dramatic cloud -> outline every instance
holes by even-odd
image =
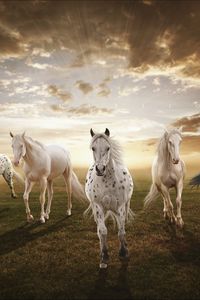
[[[85,95],[93,91],[93,88],[91,84],[83,81],[81,80],[77,81],[76,82],[76,87],[78,87]]]
[[[102,108],[91,105],[84,104],[78,107],[75,107],[68,109],[68,113],[70,113],[76,115],[87,115],[104,114],[111,114],[113,111],[113,109],[104,108],[104,107]]]
[[[107,57],[129,57],[129,68],[139,72],[144,72],[153,66],[162,69],[166,67],[180,67],[179,72],[182,76],[199,78],[200,72],[199,32],[196,28],[200,28],[200,1],[145,1],[121,1],[117,2],[109,1],[69,1],[60,1],[56,7],[54,1],[1,1],[0,6],[1,19],[0,26],[0,36],[1,42],[0,55],[20,55],[28,53],[33,54],[35,49],[39,49],[42,45],[44,56],[57,49],[70,49],[78,55],[73,65],[79,67],[91,61],[103,60]],[[36,50],[35,54],[41,55],[42,51]]]
[[[55,85],[49,85],[48,87],[48,91],[50,95],[58,98],[64,102],[70,102],[73,98],[71,93],[64,91],[63,91],[60,89]]]
[[[111,92],[110,88],[107,86],[107,83],[111,80],[108,76],[107,78],[105,78],[101,84],[99,84],[100,91],[98,92],[98,96],[105,97],[107,97]]]
[[[73,115],[71,116],[76,116],[101,115],[111,115],[114,111],[113,109],[109,109],[104,107],[96,107],[98,106],[84,104],[76,107],[68,107],[66,106],[53,104],[53,105],[50,106],[51,110],[52,110],[57,113],[66,114]]]
[[[193,132],[195,133],[199,131],[200,127],[200,113],[194,115],[185,117],[179,119],[173,123],[171,124],[176,127],[181,127],[183,132]]]

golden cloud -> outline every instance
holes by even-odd
[[[71,93],[66,91],[63,91],[60,89],[55,85],[49,85],[47,89],[50,95],[58,98],[64,102],[67,103],[65,102],[70,102],[73,98]]]
[[[93,88],[91,84],[83,81],[81,80],[77,81],[76,81],[75,85],[85,94],[87,94],[93,91]]]
[[[152,67],[162,68],[180,67],[179,72],[184,77],[199,77],[200,73],[199,31],[200,25],[200,19],[199,15],[200,7],[200,2],[191,0],[189,4],[185,1],[155,1],[145,0],[143,1],[118,1],[113,10],[113,1],[76,1],[76,5],[71,1],[60,1],[56,7],[54,1],[1,1],[0,5],[1,17],[1,31],[0,36],[1,42],[0,55],[19,55],[32,53],[34,48],[41,48],[42,44],[45,52],[49,52],[65,48],[75,51],[79,59],[74,63],[74,66],[81,66],[88,63],[90,59],[115,57],[123,56],[129,58],[129,68],[139,72],[144,72]],[[80,16],[85,17],[80,24]]]
[[[191,116],[187,116],[179,119],[175,121],[175,122],[171,124],[176,127],[181,127],[183,132],[198,132],[198,131],[200,127],[200,113],[198,113]]]

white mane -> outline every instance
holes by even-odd
[[[116,164],[122,165],[123,163],[122,154],[122,150],[121,146],[117,141],[112,138],[107,136],[108,135],[102,134],[95,134],[92,139],[91,141],[90,148],[92,148],[92,146],[95,140],[99,138],[103,138],[109,143],[111,154],[111,159],[113,159]]]
[[[169,156],[169,154],[168,147],[167,147],[169,139],[172,135],[177,134],[181,137],[181,132],[177,129],[173,129],[168,132],[166,131],[163,135],[159,141],[158,147],[157,148],[157,152],[159,157],[168,158]]]
[[[39,146],[39,149],[40,147],[43,151],[45,148],[45,146],[43,144],[36,140],[34,140],[30,137],[29,136],[25,136],[24,138],[27,143],[28,141],[28,144],[33,145]]]

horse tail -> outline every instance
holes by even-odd
[[[200,184],[200,174],[199,174],[195,176],[190,180],[189,185],[191,185],[193,187],[197,186],[197,188]]]
[[[147,195],[144,200],[144,208],[146,208],[150,205],[152,201],[156,199],[158,197],[159,193],[158,189],[155,183],[152,183],[149,193]]]
[[[71,182],[72,191],[72,195],[77,199],[84,201],[86,201],[87,198],[86,197],[83,185],[80,183],[75,173],[73,172],[75,171],[72,171]]]
[[[17,179],[17,181],[24,185],[24,180],[20,174],[13,169],[12,172],[13,172],[13,176]]]

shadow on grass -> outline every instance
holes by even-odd
[[[175,259],[179,262],[191,262],[195,264],[200,264],[200,254],[199,256],[200,250],[200,241],[198,237],[194,235],[194,233],[190,231],[185,227],[183,229],[179,229],[174,225],[169,225],[165,226],[165,228],[170,237],[170,245],[169,245],[171,252]]]
[[[64,221],[66,221],[67,217],[64,217],[55,223],[49,226],[45,225],[41,225],[39,222],[31,223],[33,224],[25,223],[24,225],[20,226],[13,230],[5,232],[3,235],[0,235],[0,241],[1,239],[0,248],[0,255],[8,254],[10,252],[24,246],[29,242],[37,239],[43,236],[47,235],[60,229],[64,227],[65,226]],[[33,232],[31,231],[40,226],[42,229],[37,232]]]
[[[107,282],[108,273],[108,269],[100,269],[95,284],[94,288],[88,297],[88,300],[92,300],[93,299],[97,300],[106,299],[104,300],[111,299],[129,300],[133,299],[130,289],[128,284],[127,275],[128,262],[122,262],[120,268],[118,272],[118,276],[116,284],[112,286]]]
[[[6,212],[6,215],[10,209],[11,208],[2,208],[4,209],[0,210],[0,218],[4,217]]]

